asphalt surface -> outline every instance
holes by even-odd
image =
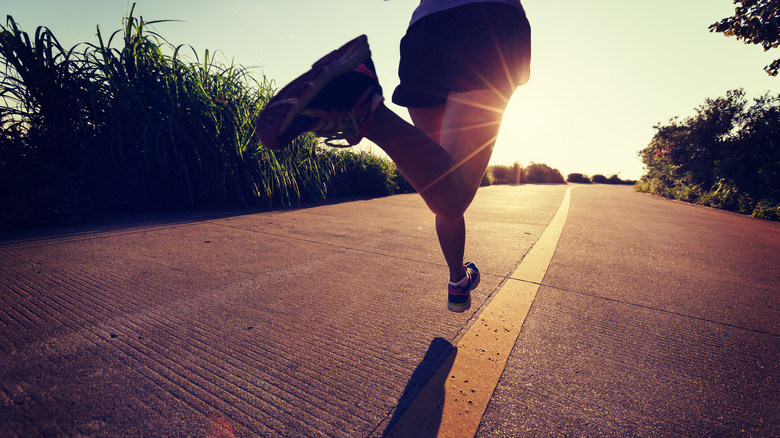
[[[389,430],[447,358],[546,229],[563,198],[566,186],[483,187],[466,217],[469,226],[467,257],[479,265],[483,278],[470,311],[459,315],[446,311],[446,271],[433,228],[433,218],[417,195],[404,195],[285,211],[192,217],[148,217],[125,223],[0,235],[0,436],[294,436],[379,437]],[[476,436],[780,436],[780,224],[635,193],[631,187],[577,186],[571,191],[571,206],[556,250],[479,427]]]

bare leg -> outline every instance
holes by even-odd
[[[452,219],[448,219],[437,213],[435,221],[436,229],[441,249],[447,263],[449,270],[451,282],[456,283],[463,279],[466,275],[463,263],[465,248],[465,221],[463,216]],[[441,132],[445,106],[441,106],[421,108],[410,108],[409,111],[414,125],[420,129],[439,144],[441,140]]]
[[[426,108],[410,108],[410,114],[415,125],[443,147],[454,160],[454,164],[461,164],[455,170],[453,175],[459,185],[465,188],[462,199],[463,211],[469,205],[478,188],[489,161],[507,101],[502,95],[490,90],[466,93],[453,93],[445,106]],[[462,214],[457,217],[436,214],[436,229],[442,251],[450,271],[450,281],[456,283],[466,277],[463,262],[465,250],[465,221]]]
[[[451,94],[441,113],[441,128],[437,135],[434,123],[420,124],[430,131],[430,136],[402,119],[382,104],[375,110],[373,122],[365,130],[365,137],[374,142],[386,152],[411,184],[423,198],[433,212],[452,220],[460,218],[472,201],[489,161],[504,111],[510,94],[488,89]],[[440,142],[434,141],[439,136]]]
[[[468,196],[468,192],[457,184],[453,170],[455,166],[450,154],[435,141],[418,128],[410,124],[382,104],[374,111],[374,119],[365,132],[365,137],[377,144],[386,152],[409,182],[422,197],[432,211],[436,214],[455,219],[461,217],[465,208],[460,200]]]
[[[435,221],[436,229],[438,238],[442,252],[448,265],[451,282],[457,283],[465,278],[466,272],[464,266],[465,242],[466,233],[465,224],[465,219],[461,217],[452,221],[441,216],[437,215]]]

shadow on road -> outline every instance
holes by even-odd
[[[424,394],[420,394],[426,384],[435,376],[448,375],[457,353],[456,349],[450,342],[442,338],[438,337],[433,339],[423,359],[414,371],[407,384],[391,419],[383,433],[383,437],[406,436],[412,431],[417,438],[436,437],[442,417],[442,410],[444,403],[444,382],[434,386],[433,392],[429,386]],[[399,422],[403,416],[403,422]]]

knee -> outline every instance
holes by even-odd
[[[473,188],[467,187],[461,182],[450,175],[439,183],[420,193],[430,210],[435,214],[447,220],[456,220],[462,218],[465,212],[470,205],[476,194],[477,188]]]
[[[462,218],[470,203],[471,199],[465,199],[462,197],[454,197],[447,201],[449,202],[442,203],[434,208],[430,209],[438,216],[449,221],[454,221]]]
[[[463,217],[465,210],[455,209],[450,210],[446,209],[447,210],[434,211],[437,217],[440,217],[449,221],[454,221],[459,219]]]

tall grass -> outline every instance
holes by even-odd
[[[20,29],[11,16],[7,18],[7,27],[0,27],[0,94],[3,104],[0,108],[0,126],[3,134],[0,138],[0,184],[4,205],[1,223],[10,221],[49,220],[48,216],[73,216],[82,203],[80,174],[85,166],[83,153],[79,145],[88,142],[92,136],[92,131],[85,117],[91,88],[89,67],[75,50],[65,50],[51,32],[45,28],[38,28],[32,38]]]
[[[190,46],[173,46],[150,27],[164,22],[134,17],[134,4],[120,29],[107,37],[98,30],[97,43],[82,43],[66,50],[47,27],[39,27],[31,38],[9,15],[6,26],[0,26],[0,97],[3,103],[0,107],[0,193],[7,208],[0,215],[0,226],[39,221],[43,223],[77,220],[100,211],[110,211],[236,205],[287,205],[331,195],[328,184],[346,171],[338,166],[344,160],[319,148],[317,140],[310,135],[303,136],[285,151],[270,151],[256,141],[253,122],[275,91],[273,82],[264,77],[257,81],[246,67],[220,64],[207,50],[201,58]]]

